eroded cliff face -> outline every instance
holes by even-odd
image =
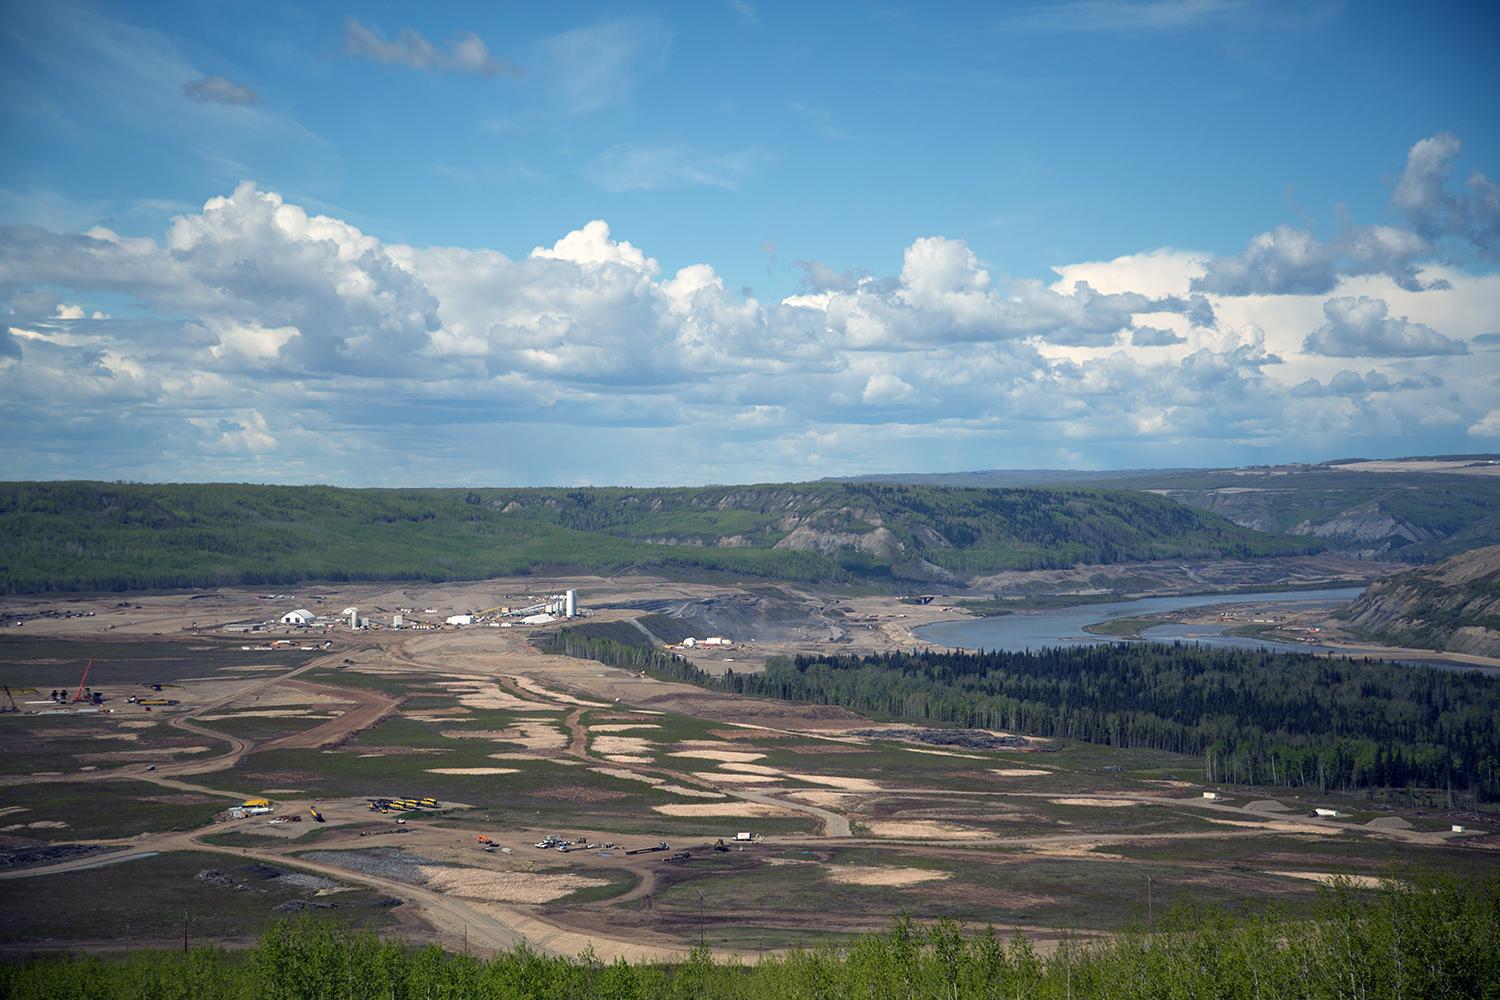
[[[1352,631],[1365,638],[1391,644],[1500,657],[1500,544],[1465,552],[1432,566],[1406,572],[1372,584],[1363,595],[1341,613]]]

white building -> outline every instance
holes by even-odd
[[[470,614],[459,614],[450,616],[446,620],[446,624],[456,626],[467,626],[472,624],[474,620],[474,616]]]
[[[297,609],[283,615],[280,619],[281,624],[297,626],[305,626],[313,624],[317,618],[311,611],[304,609]]]

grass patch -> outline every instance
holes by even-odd
[[[191,939],[240,938],[259,934],[284,916],[275,907],[294,900],[336,903],[338,908],[318,911],[352,927],[386,928],[393,922],[383,894],[360,888],[315,899],[311,890],[249,871],[238,858],[210,852],[175,852],[104,867],[7,882],[7,905],[0,908],[0,941],[33,943],[83,941],[160,942],[162,947],[180,946],[185,918]],[[217,885],[197,878],[200,872],[211,870],[224,874],[229,884]]]

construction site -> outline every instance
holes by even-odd
[[[0,948],[165,947],[183,939],[243,942],[287,914],[314,910],[379,933],[483,953],[526,943],[542,952],[653,960],[684,959],[697,944],[741,958],[881,929],[902,912],[1023,934],[1044,952],[1063,940],[1112,935],[1174,901],[1241,906],[1247,898],[1302,906],[1335,874],[1373,882],[1395,861],[1421,861],[1456,871],[1493,872],[1495,839],[1484,816],[1457,818],[1423,806],[1393,810],[1332,793],[1312,797],[1204,783],[1195,760],[1162,752],[874,721],[843,709],[730,695],[539,648],[551,629],[585,614],[576,595],[588,593],[590,628],[644,628],[677,654],[754,670],[757,659],[813,642],[787,624],[756,634],[748,617],[685,624],[677,634],[655,635],[674,608],[743,606],[734,586],[625,577],[556,580],[532,599],[533,579],[458,585],[339,585],[273,599],[245,591],[70,600],[71,616],[43,615],[44,598],[12,601],[27,626],[1,639],[0,877],[13,904],[0,919]],[[953,612],[878,596],[847,599],[850,645],[875,651],[912,645],[912,628]],[[786,600],[806,600],[808,636],[828,629],[827,596],[786,590]],[[241,627],[259,621],[264,634],[247,644]],[[307,625],[279,623],[298,609],[312,614]]]

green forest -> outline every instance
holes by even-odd
[[[15,1000],[200,1000],[337,1000],[463,998],[506,1000],[1005,1000],[1062,1000],[1230,998],[1417,1000],[1448,998],[1487,1000],[1500,996],[1500,883],[1423,874],[1385,881],[1374,893],[1357,892],[1341,884],[1320,891],[1309,915],[1292,917],[1276,909],[1241,916],[1177,907],[1150,932],[1143,929],[1096,942],[1069,944],[1043,958],[1021,937],[1006,941],[991,930],[967,930],[947,921],[923,926],[905,918],[848,946],[769,955],[752,965],[714,958],[702,949],[677,965],[603,963],[589,956],[548,958],[524,948],[486,959],[446,953],[434,946],[419,950],[310,920],[278,924],[243,956],[205,948],[189,953],[137,953],[126,956],[37,958],[0,965],[0,995]]]
[[[873,484],[806,484],[680,489],[346,489],[323,486],[53,482],[0,484],[0,593],[286,584],[306,580],[460,580],[552,570],[615,572],[630,568],[683,574],[726,573],[800,581],[860,584],[901,589],[972,573],[1149,559],[1274,556],[1315,551],[1318,542],[1259,534],[1212,515],[1149,494],[1071,489],[944,489]]]
[[[1206,781],[1342,790],[1417,787],[1453,790],[1486,801],[1500,796],[1500,681],[1476,671],[1449,671],[1381,662],[1179,644],[1127,643],[1061,647],[1025,652],[912,651],[872,655],[774,657],[760,673],[707,674],[682,657],[648,647],[564,629],[551,642],[550,649],[751,696],[845,707],[876,718],[990,729],[1122,747],[1144,747],[1199,756]]]

